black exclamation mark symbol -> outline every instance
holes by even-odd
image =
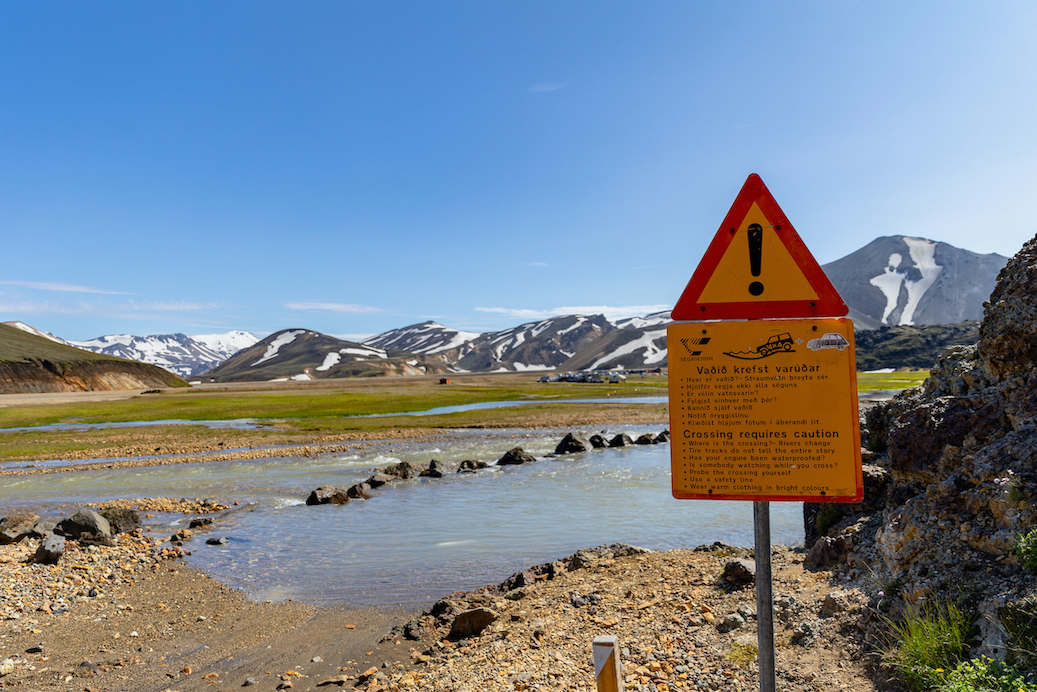
[[[763,229],[759,223],[754,223],[748,226],[748,244],[750,264],[752,276],[757,277],[761,275],[762,253]],[[763,284],[758,281],[753,281],[748,288],[751,295],[756,296],[761,295],[764,290]]]

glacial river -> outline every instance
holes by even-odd
[[[689,547],[719,541],[742,546],[753,545],[752,502],[674,500],[670,493],[669,445],[637,446],[544,458],[529,465],[485,468],[477,473],[397,482],[375,490],[372,499],[335,506],[304,506],[308,492],[325,483],[345,487],[368,478],[373,470],[401,461],[424,465],[431,459],[455,463],[467,458],[493,462],[516,445],[541,458],[550,453],[566,431],[450,431],[433,444],[371,444],[352,453],[323,456],[205,463],[0,478],[0,508],[26,507],[54,518],[72,513],[78,503],[119,498],[162,496],[217,499],[240,505],[215,517],[215,525],[185,545],[188,563],[260,600],[292,599],[323,604],[420,605],[449,593],[499,582],[518,569],[569,555],[580,548],[622,541],[654,549]],[[771,503],[772,542],[797,545],[803,538],[801,502]],[[148,532],[158,536],[172,535],[181,516],[157,515],[145,518]],[[656,428],[609,428],[609,436],[624,430],[633,437]],[[205,545],[208,537],[227,537],[226,546]]]

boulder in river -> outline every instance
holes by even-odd
[[[516,465],[537,461],[533,455],[526,452],[520,447],[515,447],[507,452],[497,461],[497,465]]]
[[[620,433],[615,436],[609,441],[608,446],[612,448],[627,446],[631,445],[634,443],[632,438],[625,433]]]
[[[383,473],[394,478],[402,480],[414,478],[416,474],[412,465],[407,462],[401,462],[382,469],[382,473]]]
[[[350,499],[346,490],[341,489],[331,485],[323,485],[312,491],[306,501],[306,505],[343,504],[347,503]]]
[[[556,447],[555,454],[566,454],[583,452],[587,451],[591,448],[591,444],[584,436],[573,433],[568,433]]]
[[[445,464],[434,459],[430,461],[429,466],[420,472],[419,476],[423,477],[440,478],[444,475],[445,469]]]

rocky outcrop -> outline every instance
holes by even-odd
[[[832,541],[848,541],[842,559],[871,568],[880,580],[898,583],[906,596],[918,598],[963,588],[982,594],[997,594],[1006,608],[1026,598],[1033,575],[1023,570],[1013,549],[1019,537],[1037,525],[1037,335],[1037,242],[1034,238],[1005,267],[986,307],[978,346],[949,348],[924,384],[870,410],[866,417],[869,446],[881,456],[877,463],[888,468],[891,477],[884,493],[886,508],[866,520],[837,524],[826,533]],[[881,561],[869,560],[868,549],[874,549]]]

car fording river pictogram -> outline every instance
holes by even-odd
[[[752,351],[742,352],[724,352],[724,355],[740,359],[750,360],[761,359],[772,355],[776,353],[789,352],[794,352],[794,341],[790,333],[784,333],[769,337],[766,343],[762,344]]]

